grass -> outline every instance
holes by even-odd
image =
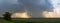
[[[2,19],[2,23],[15,23],[10,21],[9,21]]]
[[[60,23],[60,19],[22,19],[16,20],[8,21],[3,19],[3,23]]]

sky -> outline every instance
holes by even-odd
[[[54,13],[58,14],[54,17],[60,17],[60,0],[51,0],[52,4],[54,9],[53,8],[54,12]]]
[[[53,7],[60,7],[60,0],[51,0],[51,2],[53,5]]]
[[[24,9],[26,6],[26,9],[31,12],[34,13],[36,12],[35,16],[36,15],[39,15],[39,12],[41,13],[43,11],[49,11],[53,8],[50,7],[60,7],[60,1],[59,3],[60,0],[24,0],[24,2],[18,2],[18,0],[7,0],[3,1],[5,0],[0,0],[0,15],[3,16],[1,15],[5,13],[4,12],[8,11],[13,13],[14,12],[20,12],[26,10]],[[18,8],[17,9],[14,5],[13,7],[14,4],[18,4]],[[57,4],[58,1],[58,6]],[[51,6],[51,4],[52,4],[52,5]],[[39,10],[40,10],[41,11],[39,11]],[[24,7],[24,6],[25,6],[25,7]],[[38,14],[37,14],[37,13],[38,13]]]
[[[38,17],[43,18],[45,16],[42,15],[43,11],[47,11],[50,12],[51,8],[50,9],[51,5],[48,0],[24,0],[24,5],[28,11],[29,12],[31,13],[29,14],[33,14],[30,16],[34,17]]]
[[[23,6],[25,6],[27,10],[32,12],[36,12],[36,16],[38,11],[38,13],[41,11],[39,11],[42,7],[41,13],[43,9],[44,11],[48,9],[50,10],[49,6],[50,7],[49,1],[48,3],[48,0],[44,1],[46,0],[24,0],[24,2],[18,2],[18,0],[7,0],[3,1],[5,0],[0,0],[0,15],[5,14],[3,13],[7,11],[12,12],[17,12],[24,11],[24,7]],[[17,8],[14,6],[12,5],[19,3],[18,8]],[[23,5],[23,4],[24,4],[25,5]],[[46,5],[46,6],[45,7],[45,5]],[[44,7],[43,8],[43,6],[44,6]],[[41,8],[40,9],[40,7],[41,7]],[[32,10],[31,11],[31,9],[32,9]]]
[[[10,11],[11,13],[10,9],[11,10],[15,9],[11,6],[15,3],[17,3],[17,0],[7,0],[3,1],[5,0],[0,0],[0,15],[1,17],[3,13],[4,14],[6,11]]]

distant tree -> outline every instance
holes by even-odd
[[[5,17],[2,17],[6,20],[10,21],[11,19],[11,13],[7,12],[4,12],[6,13],[2,15]]]

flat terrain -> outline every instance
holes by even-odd
[[[0,17],[0,23],[2,23],[2,19]]]
[[[11,22],[9,21],[3,20],[3,23],[56,23],[60,23],[60,19],[45,19],[43,18],[39,19],[35,18],[33,19],[12,19],[12,21]]]

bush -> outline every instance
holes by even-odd
[[[5,17],[2,17],[6,20],[10,21],[11,19],[11,13],[7,12],[4,12],[6,13],[2,15]]]

